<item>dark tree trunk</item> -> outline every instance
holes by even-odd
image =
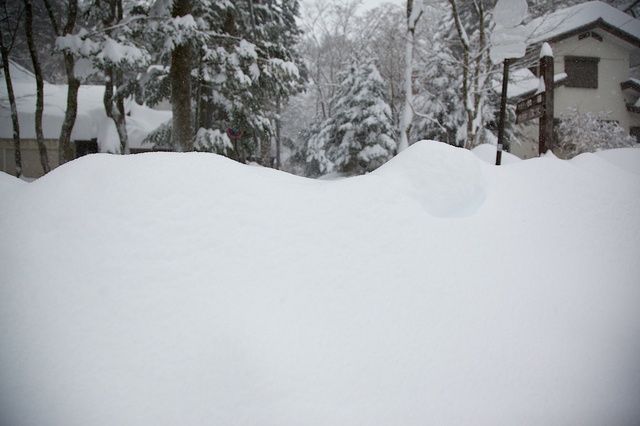
[[[116,125],[121,144],[121,153],[126,155],[130,154],[130,150],[126,125],[126,116],[123,92],[124,80],[123,72],[120,70],[116,70],[115,77],[117,92],[115,104],[116,109],[118,112],[118,119],[116,120]]]
[[[13,130],[13,135],[16,170],[15,168],[16,177],[21,177],[23,172],[22,167],[20,145],[20,133],[18,115],[14,91],[10,74],[9,57],[9,50],[5,44],[1,28],[0,31],[0,53],[2,58],[3,70],[5,75],[5,79],[10,105],[11,115]]]
[[[123,77],[121,71],[116,70],[112,67],[105,73],[108,77],[105,83],[105,91],[103,97],[103,103],[107,117],[114,121],[120,142],[120,154],[129,154],[130,152],[128,141],[128,135],[126,127],[126,118],[124,106],[124,100],[121,94],[121,89]]]
[[[44,105],[44,90],[42,72],[33,35],[33,9],[31,0],[24,0],[25,6],[25,27],[27,42],[35,74],[37,94],[36,100],[35,127],[36,141],[38,146],[40,161],[45,175],[51,170],[46,147],[44,142],[44,138],[42,124]]]
[[[172,52],[171,59],[170,78],[172,86],[172,92],[171,97],[173,118],[172,139],[174,149],[181,151],[193,151],[193,128],[191,110],[191,83],[190,79],[191,67],[191,50],[189,42],[187,41],[182,44],[175,46]],[[187,15],[191,13],[191,4],[189,0],[175,0],[174,2],[172,15],[175,17]]]
[[[74,70],[75,60],[71,54],[65,53],[64,56],[65,67],[67,74],[67,80],[68,86],[66,111],[59,139],[62,152],[61,164],[72,160],[76,157],[74,148],[71,143],[71,133],[73,129],[77,115],[78,101],[78,94],[80,85],[80,81],[75,77]]]
[[[120,154],[130,154],[126,124],[126,118],[124,104],[124,99],[122,94],[124,82],[123,72],[115,67],[109,67],[105,72],[106,77],[105,86],[105,91],[103,97],[103,103],[107,117],[113,120],[118,134],[120,145]],[[122,0],[110,0],[108,4],[110,11],[103,21],[104,26],[108,28],[121,22],[123,18]],[[111,31],[107,29],[106,34],[111,37]]]
[[[71,133],[73,129],[77,115],[78,93],[80,85],[80,81],[76,78],[74,73],[75,59],[71,53],[65,51],[64,56],[64,61],[68,84],[67,105],[64,119],[59,139],[61,150],[61,154],[60,163],[62,164],[75,159],[75,151],[71,143]],[[53,30],[58,35],[64,36],[72,33],[75,26],[78,10],[78,0],[69,0],[68,8],[67,21],[61,33],[49,0],[43,0],[49,16]]]

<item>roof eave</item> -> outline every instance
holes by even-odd
[[[597,28],[601,29],[631,44],[636,48],[640,48],[640,39],[607,22],[603,18],[599,18],[596,20],[563,33],[554,36],[547,39],[543,39],[535,42],[532,46],[536,46],[545,42],[553,44],[566,39]]]
[[[628,89],[633,90],[637,92],[640,92],[640,82],[632,80],[627,80],[627,81],[620,83],[621,87],[622,90],[626,90]]]
[[[511,100],[515,100],[527,98],[537,93],[538,89],[533,89],[526,92],[520,94],[516,96],[512,96],[508,98]],[[565,85],[567,78],[566,76],[561,78],[554,82],[554,90],[559,87]]]

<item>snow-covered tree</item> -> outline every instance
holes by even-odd
[[[436,140],[458,146],[463,143],[465,133],[459,131],[466,128],[466,115],[462,104],[461,91],[462,75],[459,61],[451,47],[450,40],[446,38],[442,31],[444,26],[434,22],[430,26],[432,37],[422,37],[416,47],[415,61],[417,65],[416,76],[414,84],[415,95],[413,104],[415,113],[412,135],[413,140],[420,140],[425,139]],[[444,11],[432,9],[430,15],[440,16],[443,20],[446,16]]]
[[[459,61],[459,71],[461,75],[461,99],[465,114],[465,131],[460,133],[457,138],[462,146],[469,149],[483,142],[486,120],[493,120],[493,108],[488,105],[488,95],[492,89],[491,78],[495,69],[489,58],[489,14],[495,4],[494,0],[480,0],[464,3],[457,0],[449,0],[451,15],[451,20],[455,29],[456,39],[452,51]]]
[[[294,143],[294,152],[289,158],[287,167],[295,172],[304,170],[306,176],[317,176],[322,174],[319,161],[323,155],[315,150],[309,152],[309,142],[317,137],[319,128],[326,119],[334,114],[335,96],[341,85],[341,79],[352,55],[375,58],[375,63],[384,82],[384,98],[391,108],[391,124],[396,129],[404,97],[403,90],[405,30],[406,13],[402,6],[387,4],[365,11],[359,11],[359,1],[322,0],[305,5],[303,20],[304,35],[301,50],[307,64],[310,83],[306,92],[298,96],[291,106],[296,111],[286,111],[287,116],[296,115],[297,119],[287,121],[282,133]],[[311,156],[317,159],[306,162]]]
[[[574,108],[570,114],[562,117],[556,128],[556,137],[557,155],[568,159],[585,152],[595,152],[600,150],[627,147],[638,147],[636,138],[626,134],[625,130],[615,121],[607,119],[609,114],[597,114],[590,112],[581,112]]]
[[[331,102],[339,86],[339,74],[352,55],[356,53],[357,47],[355,43],[358,34],[357,17],[356,13],[360,3],[356,0],[339,1],[335,0],[321,0],[308,4],[304,12],[303,21],[304,37],[301,44],[301,50],[308,65],[310,84],[310,88],[315,94],[315,100],[314,104],[316,121],[322,121],[331,115]]]
[[[154,64],[140,80],[144,85],[143,98],[152,105],[165,98],[172,85],[167,58],[167,45],[172,49],[177,45],[176,40],[189,39],[191,44],[191,58],[189,70],[180,73],[189,79],[192,95],[193,106],[188,109],[193,116],[196,131],[192,137],[195,149],[218,152],[241,161],[258,154],[260,144],[268,153],[279,105],[285,104],[289,96],[299,90],[304,76],[300,71],[302,62],[295,50],[299,31],[296,21],[298,10],[298,0],[259,1],[255,0],[231,0],[222,2],[194,1],[189,26],[184,18],[179,26],[174,19],[169,32],[165,26],[155,25],[156,36],[147,40],[149,44],[157,43],[158,37],[167,41],[153,50],[161,53],[154,57]],[[242,132],[242,137],[231,140],[225,136],[229,128]],[[164,147],[176,145],[164,143]]]
[[[406,33],[405,24],[406,18],[404,9],[397,5],[389,3],[367,11],[356,20],[356,27],[354,45],[357,52],[370,52],[371,56],[376,58],[376,65],[385,83],[386,98],[391,108],[394,126],[398,126],[404,99],[404,52]],[[420,25],[416,30],[416,39],[428,38],[428,34],[424,32],[425,25]],[[422,16],[422,22],[431,18],[430,16]]]
[[[374,170],[386,162],[394,155],[396,148],[395,139],[396,133],[392,123],[391,110],[385,99],[384,83],[372,59],[359,62],[354,59],[343,74],[340,86],[333,100],[333,114],[320,125],[318,133],[312,136],[309,142],[308,161],[317,163],[322,173],[335,172],[347,175],[356,175]]]
[[[138,22],[143,16],[130,13],[130,7],[121,0],[93,0],[88,3],[88,8],[85,17],[90,19],[93,24],[90,34],[85,35],[85,41],[92,43],[88,57],[92,61],[94,67],[103,75],[105,90],[103,101],[107,117],[113,120],[115,124],[120,143],[116,152],[128,154],[129,150],[124,101],[128,94],[126,76],[128,75],[130,80],[134,80],[138,72],[143,71],[148,64],[150,56],[145,47],[136,40]]]

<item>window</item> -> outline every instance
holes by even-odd
[[[97,139],[90,140],[78,140],[74,141],[76,149],[76,158],[86,155],[96,153],[98,152],[98,148]]]
[[[637,143],[640,143],[640,127],[636,126],[632,126],[631,128],[630,126],[630,135],[636,138]]]
[[[566,87],[579,88],[587,88],[598,89],[598,63],[600,59],[595,57],[565,56],[565,73],[567,74]]]

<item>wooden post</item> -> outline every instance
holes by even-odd
[[[496,165],[501,165],[501,160],[503,147],[505,124],[507,94],[509,74],[509,70],[510,58],[505,58],[503,66],[503,76],[500,111],[498,127],[498,136],[496,158]]]
[[[543,79],[545,85],[544,114],[539,121],[540,130],[539,131],[539,156],[543,154],[548,150],[553,148],[554,144],[554,56],[546,55],[540,58],[540,73]]]

